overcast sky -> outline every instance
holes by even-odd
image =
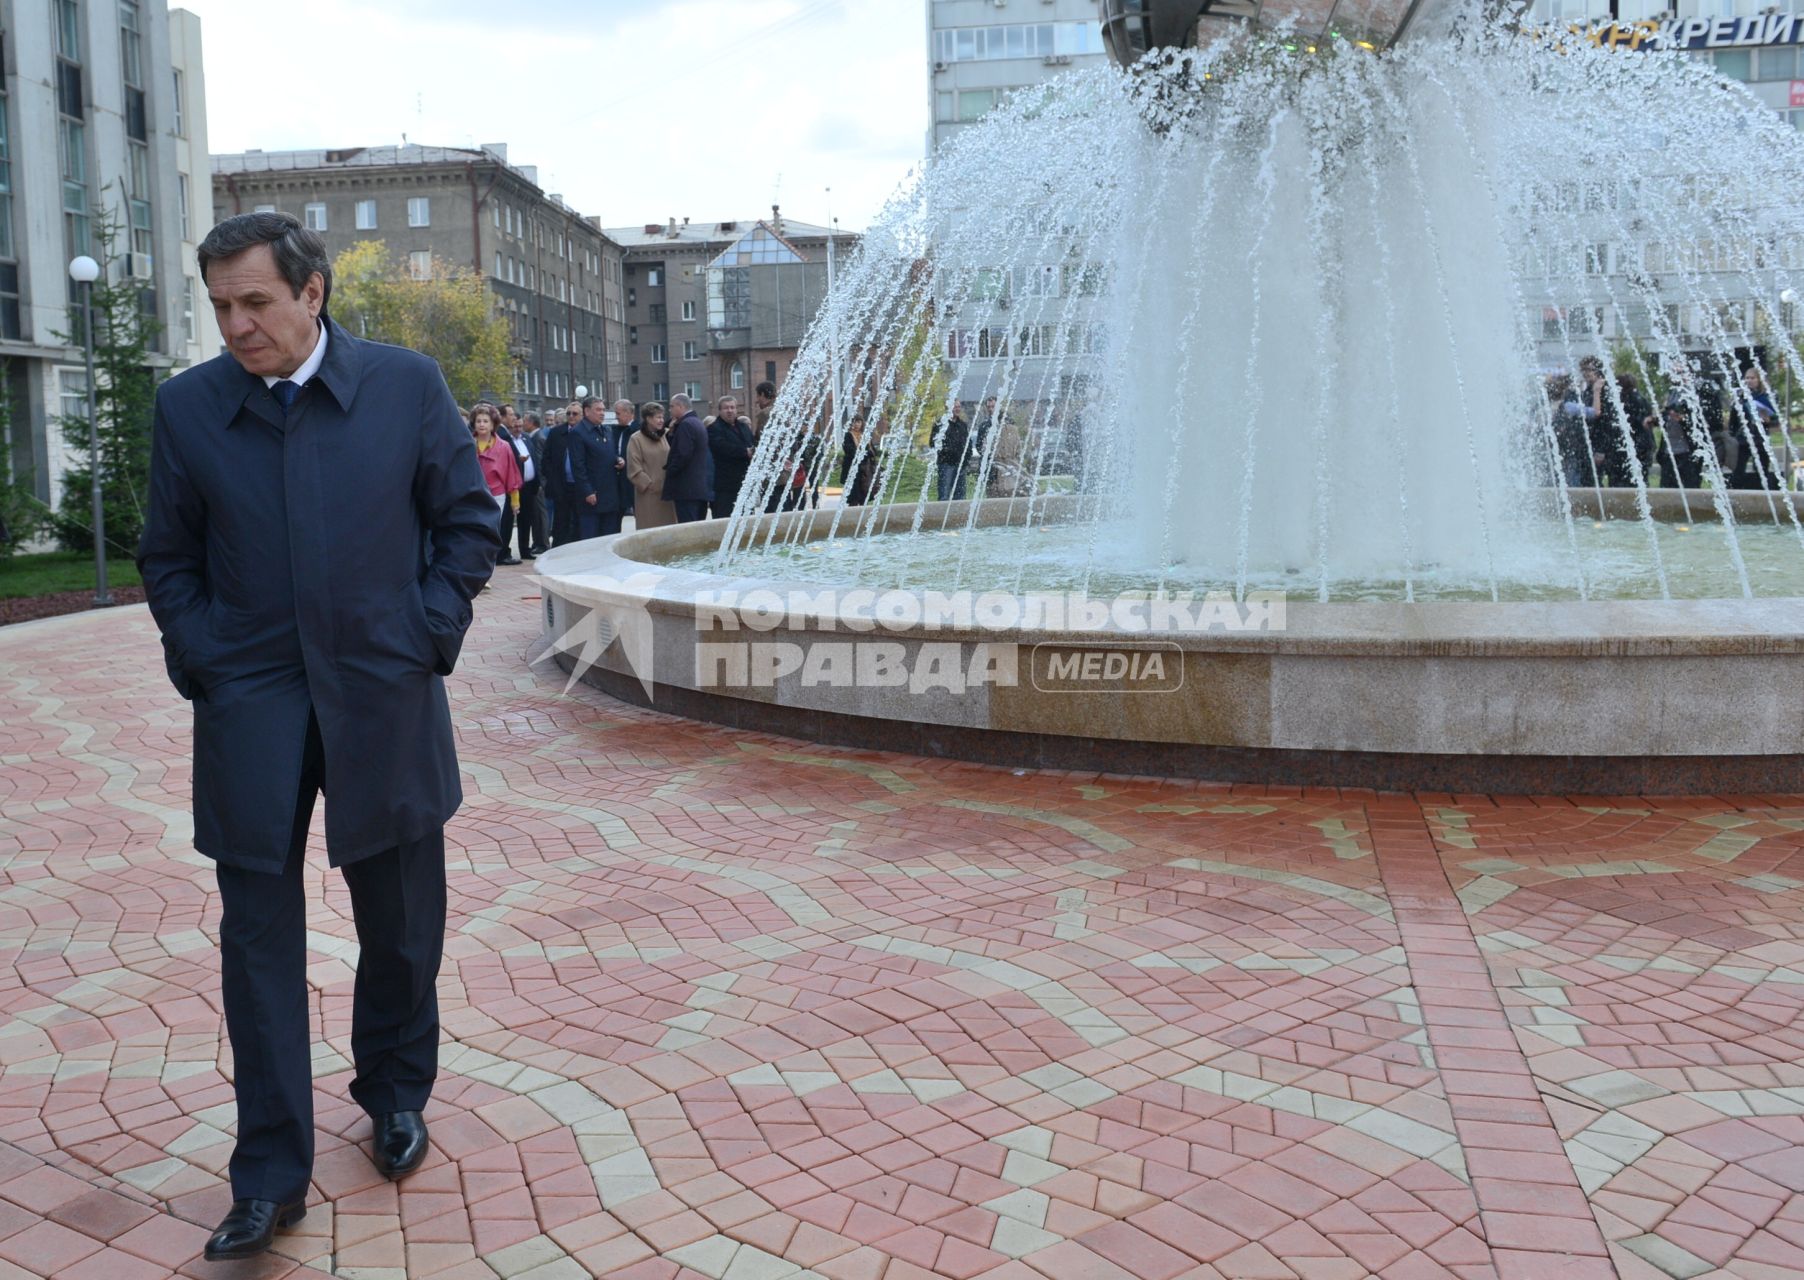
[[[412,142],[456,146],[506,141],[512,163],[537,166],[541,187],[564,196],[578,211],[619,227],[688,216],[698,222],[765,216],[774,200],[793,218],[825,223],[830,185],[833,214],[846,229],[862,229],[922,154],[928,123],[925,0],[326,0],[309,0],[275,23],[269,6],[239,0],[171,0],[202,18],[210,148],[214,152],[327,148]]]

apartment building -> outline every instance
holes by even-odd
[[[212,157],[212,194],[215,218],[261,209],[290,212],[324,237],[333,255],[359,241],[380,239],[393,257],[423,277],[435,258],[482,274],[510,328],[515,369],[513,386],[491,388],[495,398],[512,401],[524,411],[562,404],[583,387],[611,398],[627,393],[621,374],[624,334],[622,250],[597,224],[539,186],[535,167],[511,164],[505,143],[472,149],[409,145],[280,152],[253,151]]]

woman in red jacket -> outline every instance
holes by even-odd
[[[479,463],[490,492],[500,508],[511,506],[518,513],[523,479],[514,450],[501,442],[495,434],[498,414],[492,405],[484,403],[473,407],[470,417],[470,428],[476,442]],[[522,563],[510,553],[496,562],[505,565]]]

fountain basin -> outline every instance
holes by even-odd
[[[1804,598],[1577,602],[1284,603],[1281,629],[1135,631],[1110,618],[1099,627],[1023,625],[1002,631],[956,621],[873,623],[869,605],[830,584],[706,573],[671,563],[720,544],[722,523],[708,522],[612,537],[557,549],[539,560],[548,640],[563,667],[618,698],[675,714],[815,741],[996,764],[1280,784],[1506,793],[1660,794],[1804,790]],[[929,524],[1012,524],[1023,502],[927,504]],[[722,602],[791,599],[799,592],[809,604],[795,616],[757,615],[755,626]],[[877,508],[878,532],[908,528],[914,507]],[[909,677],[896,684],[893,665],[857,666],[879,644]],[[785,536],[808,513],[766,517]]]

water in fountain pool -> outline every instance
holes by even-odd
[[[741,508],[760,512],[810,456],[817,481],[838,471],[840,424],[858,406],[887,413],[891,435],[858,445],[875,456],[877,495],[915,508],[906,533],[868,507],[820,509],[787,524],[735,517],[709,567],[745,574],[799,561],[838,580],[986,587],[1031,574],[1037,587],[1267,589],[1334,599],[1677,597],[1804,593],[1804,528],[1795,494],[1774,491],[1753,520],[1736,521],[1694,383],[1672,377],[1708,487],[1685,498],[1716,518],[1681,529],[1653,520],[1627,410],[1610,382],[1595,419],[1561,421],[1542,380],[1594,358],[1663,392],[1680,357],[1723,387],[1723,431],[1770,478],[1789,468],[1791,441],[1765,429],[1739,375],[1751,361],[1772,386],[1804,381],[1781,298],[1804,269],[1804,138],[1739,88],[1683,56],[1562,45],[1475,18],[1448,38],[1411,40],[1382,55],[1338,39],[1313,47],[1257,31],[1198,52],[1156,54],[1129,72],[1096,68],[1017,95],[910,178],[867,234],[800,353],[758,450]],[[974,435],[963,462],[975,493],[1015,500],[1009,526],[979,529],[975,506],[952,525],[933,507],[933,467],[904,469],[911,452],[939,445],[952,391],[1015,406],[1015,426]],[[1625,452],[1638,518],[1587,519],[1606,513],[1593,453]],[[1043,490],[1075,487],[1090,519],[1055,520]],[[818,433],[831,445],[799,452]]]

